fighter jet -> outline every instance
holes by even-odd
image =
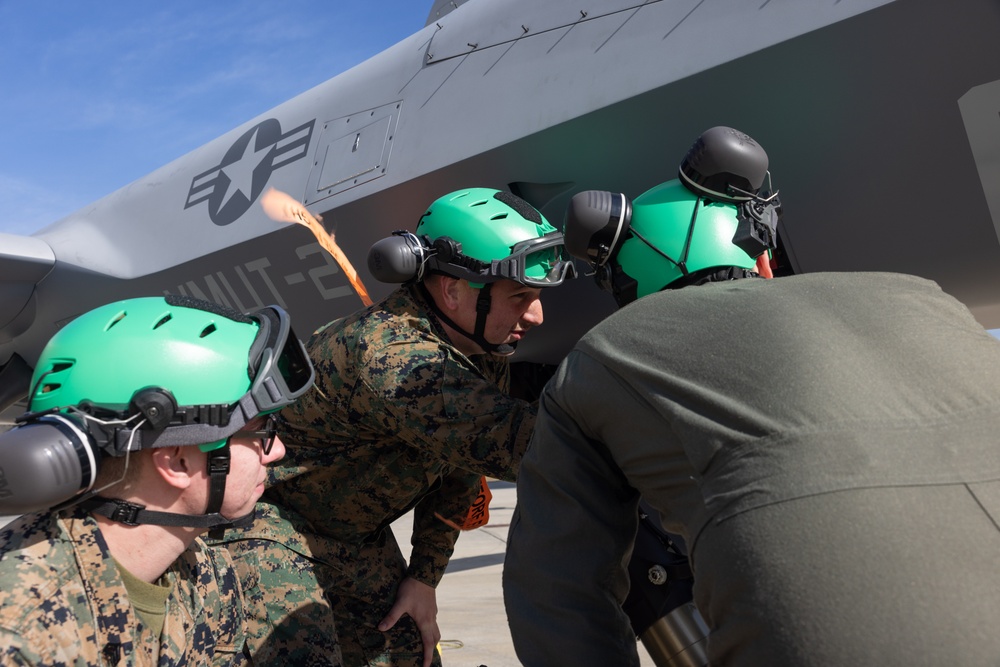
[[[376,282],[364,265],[369,246],[399,229],[413,229],[424,208],[438,196],[466,186],[507,189],[533,203],[558,226],[572,194],[591,188],[635,195],[677,175],[678,162],[699,133],[718,124],[738,128],[764,145],[784,207],[774,271],[889,270],[928,276],[967,304],[985,327],[1000,327],[1000,6],[993,0],[759,0],[750,3],[715,0],[437,0],[424,27],[389,49],[30,236],[0,235],[0,424],[22,413],[33,365],[46,341],[66,322],[101,303],[139,295],[186,294],[243,310],[271,303],[289,308],[301,333],[363,306],[346,270],[307,226],[274,220],[260,203],[272,188],[301,203],[300,217],[316,218],[356,268],[358,282],[377,300],[395,286]],[[545,294],[546,322],[519,350],[514,360],[557,362],[585,330],[613,310],[613,300],[584,278]]]

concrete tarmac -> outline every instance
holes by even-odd
[[[489,484],[493,495],[490,507],[490,519],[487,525],[475,530],[463,532],[458,540],[448,568],[437,590],[438,622],[443,637],[440,645],[443,667],[516,667],[520,665],[513,648],[503,603],[501,578],[508,530],[516,501],[515,484],[495,481]],[[407,554],[412,526],[412,515],[407,514],[392,525],[402,551]],[[656,667],[640,643],[638,649],[641,667]]]

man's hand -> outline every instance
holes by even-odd
[[[441,635],[436,619],[437,609],[435,588],[411,578],[405,578],[399,586],[395,603],[379,624],[378,629],[383,632],[390,630],[404,614],[409,615],[417,625],[423,644],[424,658],[423,667],[430,667]]]

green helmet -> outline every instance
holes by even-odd
[[[207,450],[224,444],[226,438],[260,413],[271,412],[292,402],[312,384],[312,367],[283,310],[273,306],[245,315],[224,307],[188,297],[167,296],[130,299],[101,306],[78,317],[52,337],[41,354],[32,379],[29,410],[35,413],[56,409],[75,408],[89,414],[122,418],[141,413],[151,428],[138,431],[140,447],[201,444]],[[107,443],[106,454],[121,455],[121,444]]]
[[[757,260],[732,242],[739,223],[737,205],[700,197],[676,179],[654,187],[641,195],[632,202],[631,236],[623,243],[614,261],[625,275],[636,281],[635,299],[659,291],[681,278],[707,269],[727,267],[752,269]]]
[[[133,299],[105,305],[80,316],[52,337],[42,352],[32,380],[31,411],[42,411],[54,407],[87,404],[114,412],[126,410],[135,393],[142,388],[156,386],[168,389],[180,405],[234,403],[250,389],[247,356],[258,329],[256,322],[234,320],[201,310],[173,307],[161,297]]]
[[[501,279],[509,279],[534,287],[547,287],[561,284],[566,277],[575,275],[575,267],[564,251],[562,234],[546,220],[542,214],[524,200],[510,193],[488,188],[471,188],[453,192],[434,201],[418,222],[415,234],[427,243],[432,252],[426,264],[430,270],[469,280],[474,287]]]
[[[18,480],[0,500],[0,513],[22,513],[79,503],[86,510],[122,523],[196,527],[218,530],[252,520],[252,513],[234,519],[221,514],[230,462],[229,438],[237,434],[260,436],[265,455],[277,431],[273,416],[266,431],[243,429],[250,420],[290,404],[311,387],[315,371],[284,310],[272,305],[246,314],[190,297],[170,296],[131,299],[101,306],[73,320],[49,340],[38,361],[29,394],[29,412],[17,419],[19,425],[2,435],[0,466]],[[122,499],[97,496],[110,484],[94,489],[102,456],[123,457],[138,449],[193,445],[205,450],[209,489],[205,513],[198,515],[146,510],[144,506]]]

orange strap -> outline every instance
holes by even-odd
[[[486,525],[489,521],[489,504],[492,498],[492,494],[485,477],[480,477],[480,489],[478,494],[460,524],[444,517],[438,513],[435,514],[436,517],[451,527],[458,530],[472,530]]]
[[[756,267],[758,273],[761,277],[769,279],[773,278],[773,274],[770,263],[770,251],[766,251],[757,258]]]

